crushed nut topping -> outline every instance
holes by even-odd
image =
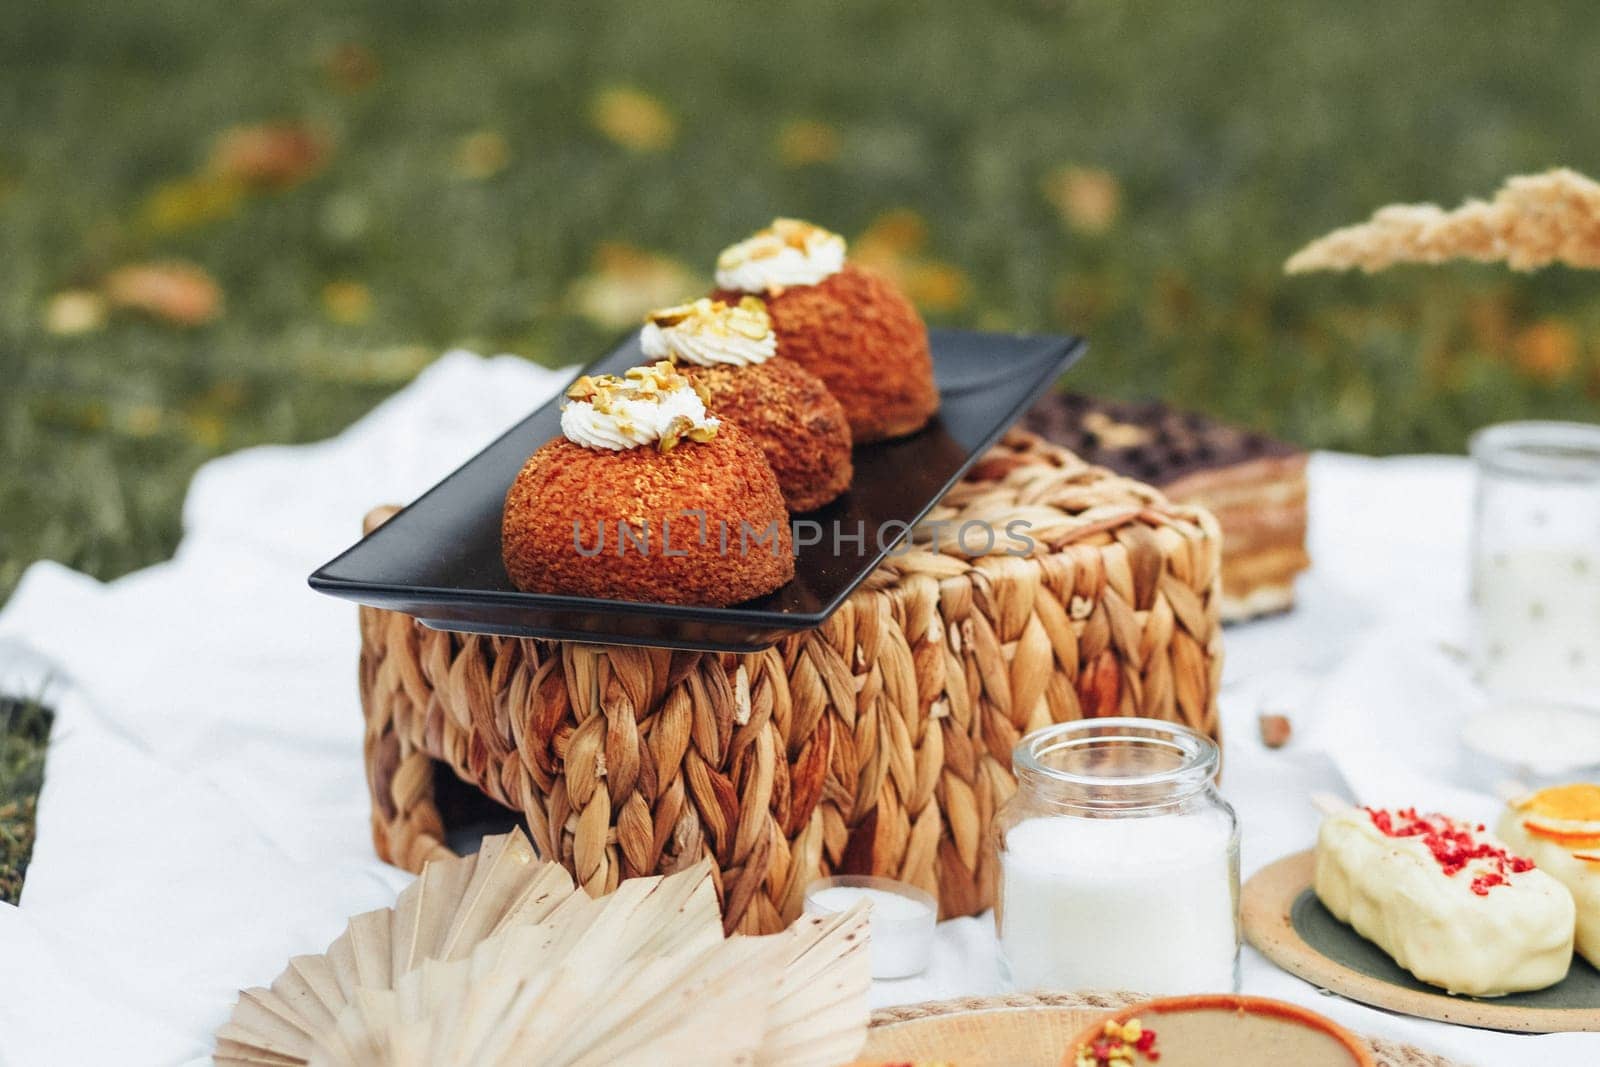
[[[720,300],[702,298],[690,303],[651,312],[647,320],[660,328],[718,337],[738,336],[758,341],[772,334],[772,323],[763,301],[747,294],[736,304],[730,305]]]
[[[624,375],[582,375],[569,386],[565,395],[569,401],[588,403],[597,414],[615,417],[618,431],[631,436],[637,428],[625,417],[624,404],[642,402],[659,404],[672,394],[685,389],[693,391],[703,404],[710,400],[705,387],[679,372],[670,361],[660,361],[652,364],[630,368]],[[713,439],[719,427],[716,420],[698,423],[686,416],[680,415],[671,419],[657,441],[657,446],[662,453],[670,451],[683,440],[705,443]]]
[[[753,235],[748,239],[726,249],[719,256],[717,265],[720,270],[735,268],[745,263],[775,257],[790,249],[809,255],[828,245],[837,244],[842,254],[844,242],[842,237],[812,223],[790,218],[775,218],[771,225]]]

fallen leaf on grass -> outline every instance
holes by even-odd
[[[454,158],[454,170],[458,176],[471,180],[482,180],[495,176],[505,169],[510,159],[510,147],[502,134],[492,130],[484,130],[467,135],[458,142]]]
[[[898,285],[918,308],[932,312],[948,312],[964,306],[970,294],[970,283],[965,273],[953,265],[922,254],[929,238],[927,224],[917,212],[901,209],[879,216],[850,246],[850,259],[887,277]]]
[[[329,81],[336,88],[345,92],[355,92],[366,88],[376,82],[381,73],[381,65],[373,51],[358,43],[345,42],[329,53],[324,63],[324,69]]]
[[[354,325],[365,321],[370,317],[372,301],[370,289],[364,284],[356,281],[342,280],[326,283],[321,294],[324,311],[333,321],[348,325]]]
[[[226,425],[222,417],[212,413],[200,413],[187,415],[184,420],[184,426],[189,440],[209,450],[215,450],[221,447],[226,438]]]
[[[633,151],[644,152],[660,151],[670,146],[676,138],[677,122],[665,106],[656,98],[638,89],[629,87],[613,87],[600,91],[593,99],[590,110],[591,123],[603,134],[616,143]]]
[[[116,421],[117,428],[127,435],[138,438],[147,438],[153,436],[162,429],[166,416],[162,409],[152,404],[136,404],[122,411]]]
[[[331,145],[324,134],[303,123],[282,122],[235,126],[219,135],[213,147],[208,168],[210,174],[258,188],[285,188],[302,182],[322,169],[331,154]]]
[[[1579,347],[1578,337],[1572,327],[1561,321],[1553,319],[1544,319],[1534,323],[1518,333],[1512,347],[1516,364],[1526,375],[1548,384],[1567,377],[1577,365]]]
[[[105,298],[92,291],[79,289],[62,291],[54,295],[47,304],[44,317],[46,329],[51,333],[62,336],[73,336],[96,331],[104,327],[107,310]]]
[[[166,182],[156,188],[145,200],[140,210],[140,220],[145,227],[159,233],[179,231],[232,216],[236,211],[244,191],[240,181],[218,174],[206,174]]]
[[[1120,185],[1110,172],[1097,168],[1069,166],[1054,171],[1044,182],[1044,193],[1066,225],[1079,232],[1092,235],[1104,234],[1114,225],[1120,212],[1121,194]]]
[[[919,253],[927,243],[928,229],[925,220],[917,213],[908,209],[899,209],[882,214],[872,221],[866,230],[851,243],[851,257],[857,259],[887,260]]]
[[[777,139],[777,153],[781,164],[788,168],[797,168],[811,165],[831,162],[838,157],[840,149],[840,138],[834,127],[822,121],[809,119],[797,119],[784,124],[779,131]]]
[[[103,291],[113,307],[143,312],[173,325],[191,327],[209,323],[221,313],[223,301],[222,289],[207,272],[195,265],[182,262],[163,262],[130,265],[117,269],[104,280]]]
[[[686,266],[674,259],[621,243],[608,242],[600,245],[595,257],[595,270],[573,282],[568,297],[576,311],[602,327],[616,330],[638,325],[650,310],[679,303],[703,288],[703,283]]]

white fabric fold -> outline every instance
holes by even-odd
[[[195,477],[184,508],[185,537],[173,560],[105,584],[47,562],[34,565],[0,615],[0,683],[29,692],[50,675],[58,716],[39,813],[38,841],[20,909],[0,906],[0,1063],[10,1067],[97,1062],[160,1064],[203,1061],[239,987],[268,982],[293,954],[321,950],[351,914],[388,903],[409,876],[374,859],[362,767],[355,608],[309,591],[306,574],[352,541],[369,506],[412,499],[557,390],[569,376],[514,359],[451,352],[341,436],[312,445],[253,449],[210,462]],[[1313,789],[1447,806],[1487,801],[1487,784],[1465,781],[1448,730],[1462,701],[1435,633],[1419,632],[1415,619],[1459,620],[1464,600],[1468,474],[1464,460],[1429,458],[1377,460],[1317,455],[1311,468],[1313,569],[1294,615],[1230,631],[1223,706],[1226,736],[1224,791],[1241,814],[1245,872],[1311,844],[1317,818],[1305,798]],[[1530,1037],[1473,1031],[1398,1017],[1321,994],[1246,950],[1244,989],[1298,1001],[1363,1031],[1412,1042],[1471,1063],[1600,1062],[1600,1035]],[[942,923],[933,965],[924,976],[875,986],[878,1005],[1000,990],[993,929],[986,917]],[[1259,744],[1254,716],[1267,705],[1292,715],[1297,739],[1275,753]]]

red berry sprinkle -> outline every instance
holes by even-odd
[[[1509,875],[1529,871],[1535,866],[1531,860],[1510,854],[1504,849],[1476,838],[1475,834],[1486,832],[1484,825],[1463,824],[1439,814],[1419,815],[1414,808],[1399,809],[1393,812],[1381,809],[1366,808],[1375,827],[1386,836],[1398,838],[1419,837],[1447,876],[1454,876],[1473,862],[1481,862],[1480,873],[1473,878],[1470,887],[1475,894],[1485,897],[1493,886],[1509,884]]]

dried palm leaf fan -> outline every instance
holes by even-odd
[[[356,915],[323,955],[296,956],[269,988],[244,990],[228,1023],[218,1031],[217,1062],[295,1064],[308,1062],[315,1034],[331,1027],[358,989],[384,989],[426,959],[459,959],[503,925],[540,922],[560,907],[580,907],[570,875],[556,866],[537,862],[530,844],[520,830],[510,834],[485,838],[477,854],[432,864],[398,897],[395,906]]]
[[[431,863],[391,908],[357,915],[324,956],[297,956],[269,989],[246,990],[218,1037],[217,1062],[224,1064],[420,1064],[526,1062],[533,1052],[541,1063],[743,1062],[782,1065],[828,1064],[848,1059],[864,1040],[869,973],[863,912],[799,925],[777,936],[724,940],[709,863],[673,875],[630,880],[609,896],[592,900],[558,865],[539,863],[521,830],[485,840],[477,854]]]

